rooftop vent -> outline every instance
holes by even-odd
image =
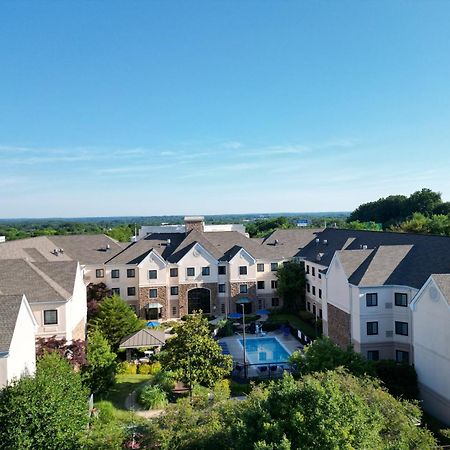
[[[64,249],[62,247],[61,249],[60,247],[59,252],[63,254],[64,253]]]
[[[318,238],[316,238],[315,241],[316,244],[319,244],[320,243],[320,239]]]
[[[56,257],[57,256],[59,255],[58,250],[56,247],[53,251],[53,253]]]
[[[278,239],[275,239],[274,241],[274,245],[278,245],[279,242]]]
[[[363,246],[362,244],[362,249],[367,250],[368,246],[364,244]]]
[[[106,244],[106,248],[105,246],[106,251],[110,250],[111,246],[110,248],[110,244]]]
[[[166,242],[167,246],[170,246],[171,244],[171,239],[170,238],[166,240],[168,241]]]
[[[324,239],[323,242],[324,245],[327,245],[328,244],[328,240],[326,239]]]
[[[316,260],[319,261],[321,261],[323,256],[324,256],[324,253],[318,253],[316,256]]]

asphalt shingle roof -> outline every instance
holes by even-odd
[[[444,296],[449,304],[450,306],[450,274],[433,274],[432,277]]]
[[[23,296],[24,295],[0,295],[0,352],[8,352],[10,347],[16,324]]]

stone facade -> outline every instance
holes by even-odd
[[[180,315],[181,316],[188,314],[188,292],[193,289],[198,288],[205,288],[210,291],[211,307],[211,313],[214,313],[215,307],[218,308],[219,306],[217,299],[218,289],[217,283],[189,283],[187,284],[180,284],[179,287],[178,300]]]
[[[186,234],[193,230],[200,232],[204,232],[204,221],[200,219],[198,220],[193,220],[185,221],[185,230]]]
[[[241,312],[236,307],[236,301],[241,298],[248,298],[253,300],[253,310],[256,310],[258,308],[258,304],[256,300],[257,299],[257,295],[256,282],[234,282],[230,284],[230,312]],[[240,285],[247,285],[247,293],[240,293]]]
[[[145,319],[145,314],[146,306],[150,303],[160,303],[163,307],[160,312],[161,312],[161,319],[165,320],[169,318],[168,311],[168,303],[167,286],[154,286],[150,287],[143,287],[139,288],[139,303],[138,308],[140,317]],[[149,298],[149,289],[157,288],[157,298]]]
[[[351,316],[347,313],[340,309],[328,303],[327,305],[328,321],[328,336],[338,345],[344,348],[351,343]]]

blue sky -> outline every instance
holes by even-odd
[[[0,217],[18,217],[192,214],[256,212],[352,210],[361,203],[394,193],[408,194],[425,186],[442,192],[445,200],[450,200],[450,1],[282,1],[278,0],[212,1],[7,1],[0,2]]]

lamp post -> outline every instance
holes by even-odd
[[[245,322],[245,307],[244,303],[241,303],[243,318],[243,348],[244,368],[244,378],[247,379],[247,373],[246,354],[246,341]]]

